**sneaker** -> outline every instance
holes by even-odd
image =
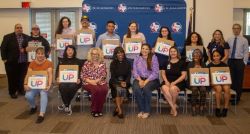
[[[58,105],[58,110],[63,111],[65,109],[65,105],[63,104],[59,106]]]
[[[67,115],[71,115],[72,113],[71,105],[68,106],[70,107],[65,107],[64,111],[65,111]]]
[[[103,113],[101,112],[97,113],[100,115],[98,116],[103,116]]]
[[[95,113],[91,116],[95,117],[99,117],[99,114],[97,113]]]
[[[149,117],[151,115],[148,113],[143,113],[143,114],[141,118],[145,119]]]
[[[42,123],[44,120],[44,116],[41,116],[39,115],[36,121],[37,124]]]
[[[81,93],[78,93],[75,99],[76,102],[80,102],[81,101],[80,94]]]
[[[141,112],[137,114],[138,119],[139,118],[142,118],[143,114],[143,112]]]
[[[32,115],[32,114],[36,113],[37,109],[37,105],[35,108],[31,108],[29,114]]]

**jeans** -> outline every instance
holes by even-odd
[[[48,103],[48,91],[47,91],[40,89],[32,89],[28,91],[26,91],[25,97],[29,103],[31,108],[35,108],[36,107],[35,98],[37,94],[40,94],[40,112],[44,113],[46,112],[46,108]]]
[[[139,112],[150,113],[151,109],[151,101],[152,91],[158,88],[159,88],[160,84],[158,79],[154,80],[153,80],[149,82],[142,88],[139,87],[139,81],[135,79],[133,83],[133,89],[135,96],[136,100],[139,110]]]

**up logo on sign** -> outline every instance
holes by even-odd
[[[218,71],[213,73],[212,74],[213,80],[213,84],[231,84],[231,79],[230,72]]]
[[[66,46],[70,45],[74,44],[73,43],[72,39],[57,39],[57,50],[64,50]]]
[[[132,43],[127,43],[125,44],[126,48],[126,53],[133,53],[137,54],[140,53],[141,49],[141,43],[140,42],[136,43],[138,42],[130,42]]]
[[[83,4],[82,7],[82,11],[86,13],[90,12],[91,8],[92,7],[88,4]]]
[[[190,77],[191,81],[191,85],[194,86],[209,86],[209,74],[202,72],[198,72],[191,74],[191,79]]]
[[[71,70],[63,70],[65,71],[60,71],[59,80],[59,82],[66,83],[73,83],[77,82],[77,77],[78,79],[77,75],[78,77],[77,71]]]
[[[122,4],[119,4],[117,9],[118,9],[119,12],[123,13],[127,11],[127,7],[124,3],[120,3]]]
[[[77,45],[92,45],[93,43],[93,38],[92,34],[80,34],[78,35],[77,36]]]
[[[46,87],[46,77],[44,76],[32,76],[28,78],[28,86],[32,89],[45,89]]]
[[[172,46],[166,43],[161,42],[157,42],[155,52],[159,54],[163,54],[164,55],[169,56],[169,50],[171,47]]]
[[[154,33],[158,33],[161,26],[160,25],[158,22],[153,22],[150,26],[151,32]]]
[[[118,45],[107,44],[103,45],[103,49],[102,47],[104,55],[105,56],[112,56],[114,52],[114,50],[117,46]]]

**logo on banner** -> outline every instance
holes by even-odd
[[[117,22],[116,24],[115,22],[115,27],[114,32],[117,32],[119,27],[118,26]]]
[[[97,30],[97,24],[93,22],[90,22],[89,24],[89,28],[95,31]]]
[[[154,8],[155,12],[158,12],[159,13],[163,11],[163,9],[164,9],[162,4],[156,4]]]
[[[154,33],[158,33],[161,26],[160,25],[158,22],[153,22],[150,26],[151,32]]]
[[[82,7],[82,11],[87,13],[90,12],[91,8],[92,7],[88,4],[83,4]]]
[[[118,5],[118,11],[123,13],[127,11],[127,6],[123,3],[122,3]]]
[[[174,22],[171,27],[173,32],[175,32],[176,33],[181,31],[182,27],[181,23],[179,22]]]

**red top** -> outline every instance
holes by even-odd
[[[83,85],[87,85],[88,83],[86,81],[87,78],[91,80],[102,79],[96,84],[101,85],[106,84],[106,80],[107,74],[105,62],[104,64],[103,62],[98,65],[100,66],[94,66],[94,64],[92,62],[86,61],[83,66],[82,68],[81,77],[83,81]]]

